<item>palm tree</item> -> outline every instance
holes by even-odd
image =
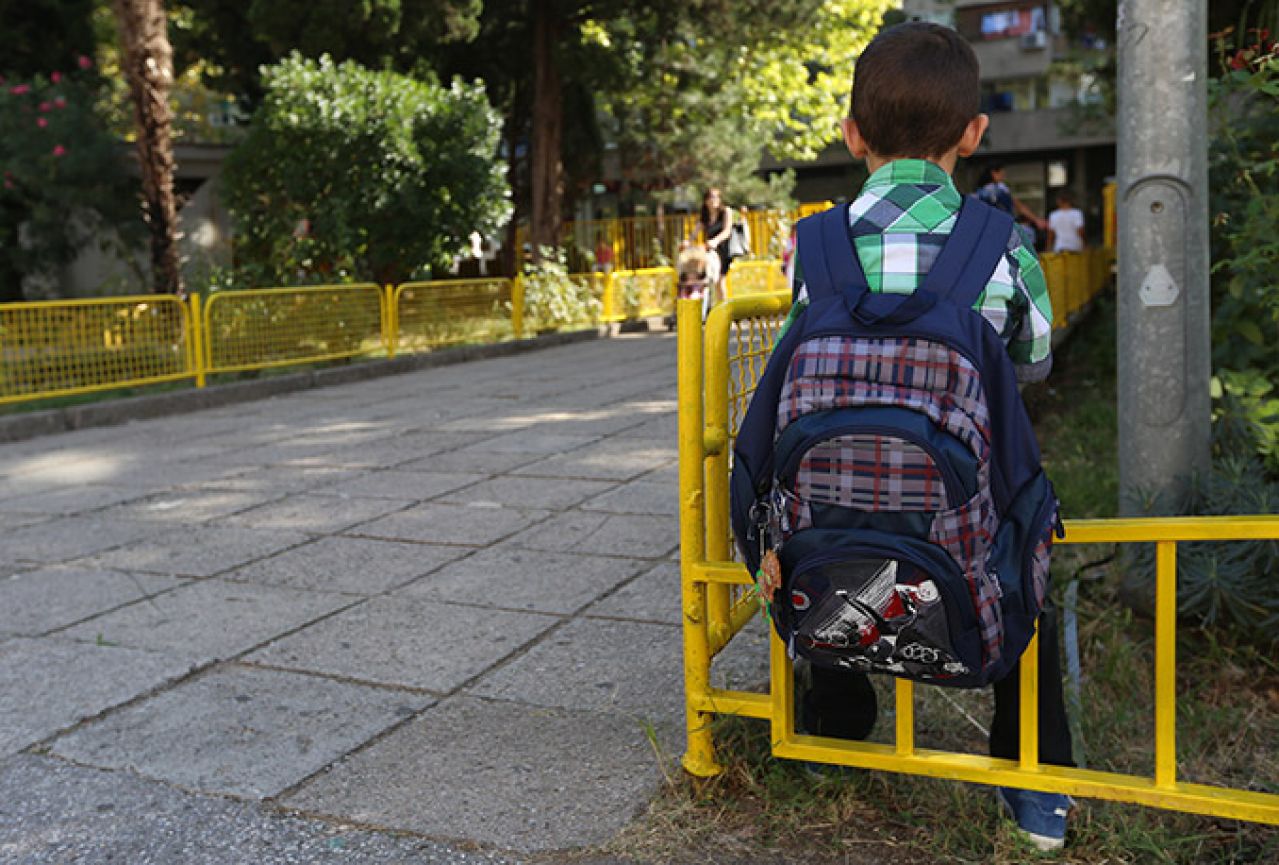
[[[156,293],[182,293],[182,287],[177,244],[178,234],[176,204],[173,186],[174,162],[171,131],[172,117],[168,99],[173,80],[172,50],[167,33],[167,19],[163,0],[111,0],[118,24],[124,68],[132,97],[143,192],[144,218],[150,233],[153,288]]]

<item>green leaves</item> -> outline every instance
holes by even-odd
[[[501,121],[489,104],[482,84],[455,81],[447,87],[385,71],[368,70],[352,62],[336,64],[326,56],[314,62],[295,54],[262,72],[266,95],[252,122],[250,134],[227,162],[227,200],[242,234],[242,252],[266,282],[285,282],[349,279],[395,282],[446,264],[472,231],[489,234],[510,217],[509,195],[497,153]]]

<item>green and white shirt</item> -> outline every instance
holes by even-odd
[[[919,287],[954,227],[963,199],[948,173],[936,164],[921,159],[898,159],[883,166],[870,177],[849,209],[849,231],[871,291],[908,295]],[[1017,368],[1018,381],[1041,381],[1051,370],[1052,309],[1043,272],[1033,248],[1016,226],[1009,236],[1008,248],[974,306],[1000,333]],[[783,263],[796,301],[782,330],[783,335],[808,300],[793,237]]]

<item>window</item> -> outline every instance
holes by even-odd
[[[1023,37],[1029,34],[1048,32],[1048,17],[1045,4],[1041,2],[1019,2],[999,4],[980,8],[957,10],[957,28],[965,38],[975,42]]]

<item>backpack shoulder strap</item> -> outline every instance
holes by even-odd
[[[957,306],[965,308],[971,307],[984,291],[1007,246],[1014,224],[1011,215],[990,206],[972,196],[966,196],[957,217],[955,226],[921,286],[940,297],[946,297]]]
[[[811,303],[823,297],[864,294],[870,289],[848,232],[848,204],[843,204],[800,220],[796,227],[796,243],[805,286]]]

